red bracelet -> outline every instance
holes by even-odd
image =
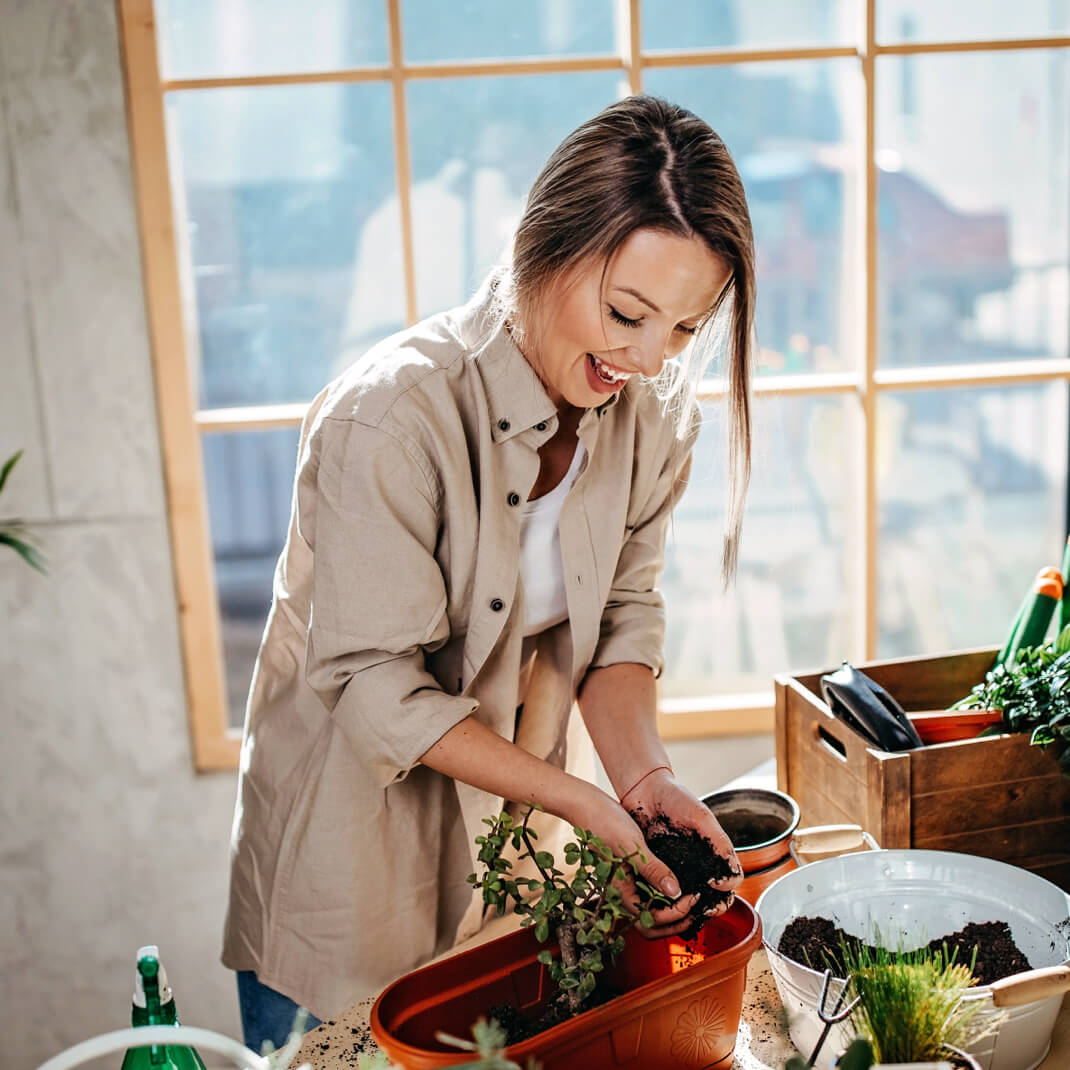
[[[668,770],[674,776],[672,768],[668,765],[660,765],[650,770],[641,777],[625,792],[619,796],[619,802],[623,803],[624,798],[633,791],[648,777],[654,773],[662,769]]]

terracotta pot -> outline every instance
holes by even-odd
[[[605,972],[608,983],[624,994],[508,1048],[505,1055],[522,1065],[533,1055],[549,1070],[587,1070],[625,1065],[631,1067],[729,1068],[732,1063],[749,959],[761,942],[761,923],[751,905],[737,899],[725,914],[710,919],[695,940],[685,943],[675,937],[650,942],[631,930],[625,936],[626,946],[616,965]],[[409,1070],[448,1066],[471,1057],[434,1040],[437,1031],[468,1037],[471,1025],[495,1004],[512,1003],[527,1017],[537,1018],[555,990],[547,968],[536,960],[541,948],[530,929],[522,929],[406,974],[383,991],[371,1010],[370,1023],[375,1042],[399,1065]]]
[[[968,709],[964,710],[919,711],[906,714],[925,744],[942,743],[974,738],[984,730],[1002,722],[1002,711],[998,709]]]
[[[797,867],[789,852],[791,839],[800,821],[799,807],[789,795],[773,789],[722,789],[703,796],[702,801],[714,814],[733,843],[744,873],[744,880],[735,893],[753,906],[762,892],[778,878]]]

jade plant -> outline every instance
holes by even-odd
[[[543,944],[554,938],[561,952],[556,958],[548,948],[540,951],[537,959],[547,966],[571,1017],[585,1010],[595,992],[599,974],[618,957],[624,945],[623,933],[633,924],[653,925],[651,911],[670,902],[636,874],[637,865],[646,861],[638,850],[621,856],[590,831],[574,826],[575,840],[564,845],[564,863],[570,873],[559,867],[553,853],[535,848],[536,832],[528,826],[533,806],[518,823],[506,812],[483,820],[490,830],[477,838],[482,874],[470,874],[467,881],[481,891],[484,903],[503,915],[509,907],[522,918],[521,926],[533,927],[536,938]],[[530,858],[540,879],[511,877],[512,863],[502,855],[510,843],[520,861]],[[625,904],[623,885],[633,881],[639,897],[636,913]]]
[[[966,697],[958,701],[953,708],[1002,709],[1002,722],[994,731],[1031,732],[1030,742],[1041,747],[1059,743],[1057,759],[1064,776],[1070,778],[1070,624],[1051,642],[1019,650],[1013,665],[998,664],[986,674],[984,681],[974,687]]]

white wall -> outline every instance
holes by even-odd
[[[135,952],[140,943],[158,942],[185,1022],[239,1035],[234,979],[218,962],[227,873],[227,847],[234,789],[232,774],[197,776],[192,770],[123,97],[115,11],[112,0],[0,0],[0,458],[23,446],[27,452],[0,500],[0,516],[32,520],[51,567],[43,578],[0,546],[0,1028],[0,1065],[25,1070],[69,1044],[127,1022]]]

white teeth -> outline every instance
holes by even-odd
[[[591,357],[596,371],[600,378],[609,383],[617,383],[625,381],[629,378],[630,373],[612,369],[593,354],[589,354]]]

